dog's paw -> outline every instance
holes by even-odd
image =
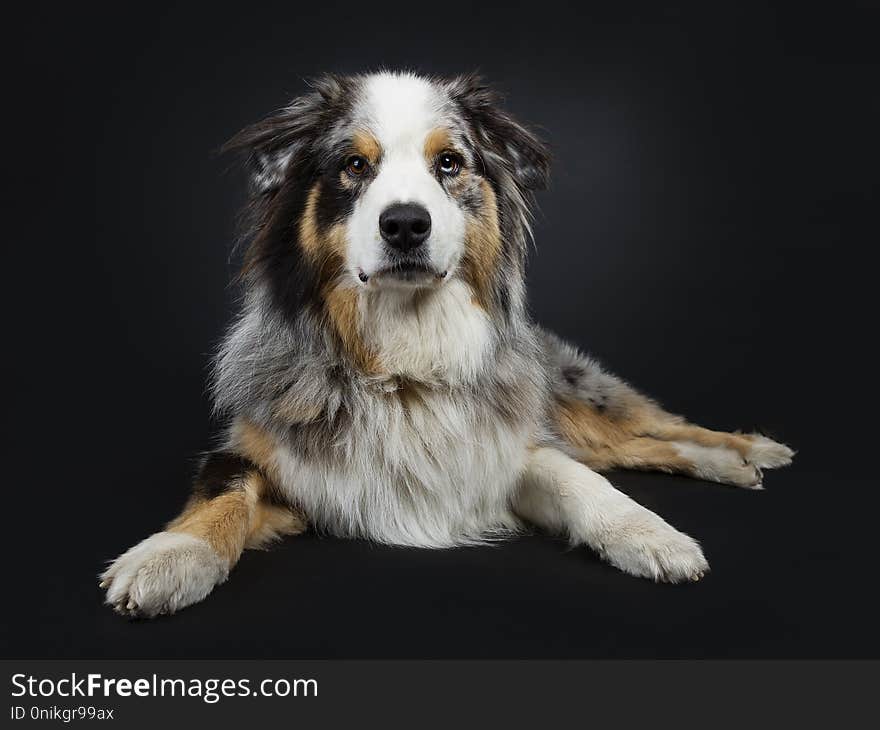
[[[223,582],[228,574],[228,566],[205,540],[183,533],[161,532],[149,537],[131,548],[113,561],[101,576],[101,587],[106,589],[106,603],[123,615],[153,617],[160,614],[169,614],[204,599],[216,584]]]
[[[689,442],[673,442],[677,452],[691,464],[691,473],[698,478],[749,489],[762,489],[762,472],[758,465],[743,459],[735,450],[719,446],[709,447]]]
[[[751,446],[746,460],[761,468],[776,468],[786,466],[790,464],[795,453],[792,449],[785,445],[759,434],[753,434],[749,437]]]
[[[628,574],[661,582],[677,583],[700,580],[710,568],[699,544],[691,537],[675,529],[661,518],[648,510],[641,507],[630,512],[617,523],[603,542],[601,551],[604,558],[616,567]]]

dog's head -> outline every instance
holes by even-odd
[[[233,138],[228,147],[245,153],[254,173],[246,268],[269,282],[274,298],[288,311],[298,311],[304,305],[325,303],[334,291],[395,291],[405,296],[460,280],[472,289],[475,302],[486,309],[505,314],[521,303],[523,270],[533,191],[547,182],[548,154],[540,141],[499,107],[497,96],[474,75],[447,80],[429,79],[402,72],[352,77],[327,76],[312,82],[312,91]]]

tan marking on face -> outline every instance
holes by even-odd
[[[325,230],[320,229],[317,222],[316,212],[321,192],[321,183],[315,183],[308,195],[306,205],[299,223],[300,243],[304,252],[318,269],[318,285],[325,296],[335,288],[336,283],[344,272],[347,244],[346,230],[344,223],[335,223]]]
[[[354,134],[352,140],[352,153],[364,157],[369,161],[371,165],[376,165],[381,158],[382,152],[381,146],[375,136],[365,130],[357,130]]]
[[[313,264],[323,268],[330,263],[340,264],[344,260],[346,245],[345,229],[343,224],[337,223],[324,230],[319,227],[317,219],[317,208],[321,193],[321,183],[317,182],[313,185],[308,194],[305,207],[299,222],[299,240],[301,248]]]
[[[427,162],[432,165],[436,158],[441,152],[453,150],[453,140],[450,132],[448,129],[440,127],[434,129],[429,132],[425,140],[424,147],[424,155]]]
[[[501,236],[498,217],[496,196],[489,183],[483,179],[480,184],[483,195],[483,201],[479,217],[469,219],[466,227],[465,242],[465,252],[462,258],[462,268],[466,279],[474,291],[475,303],[487,310],[491,299],[491,287],[501,250]]]
[[[305,207],[299,223],[299,242],[304,252],[314,262],[319,261],[321,243],[316,214],[320,191],[320,183],[315,183],[308,194]]]
[[[343,224],[336,224],[322,232],[317,225],[316,212],[320,194],[320,183],[316,183],[310,191],[300,225],[300,240],[304,251],[318,268],[318,281],[324,302],[324,308],[327,316],[345,349],[359,367],[367,373],[378,373],[380,369],[375,355],[365,344],[361,334],[357,291],[343,283],[346,249],[346,232]]]

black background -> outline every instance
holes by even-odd
[[[4,656],[20,657],[877,657],[880,651],[874,594],[877,561],[875,248],[877,244],[878,13],[873,9],[663,11],[614,4],[616,9],[529,4],[322,4],[230,7],[63,10],[44,7],[9,27],[7,105],[7,264],[4,275],[6,400]],[[128,622],[102,606],[96,578],[103,562],[159,528],[184,502],[194,456],[209,445],[213,430],[204,385],[207,362],[233,307],[231,244],[235,212],[243,199],[243,177],[214,152],[227,137],[305,89],[302,78],[323,71],[364,71],[383,66],[449,74],[480,68],[508,97],[508,107],[550,141],[555,160],[550,190],[541,194],[529,283],[533,315],[675,411],[716,428],[760,428],[798,449],[794,467],[765,474],[766,492],[757,493],[660,475],[614,474],[615,484],[701,541],[714,571],[698,585],[673,587],[625,577],[590,554],[537,535],[493,547],[440,551],[406,550],[307,536],[244,557],[228,581],[203,604],[155,622]]]

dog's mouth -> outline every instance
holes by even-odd
[[[407,285],[423,286],[432,283],[443,281],[448,275],[448,271],[440,271],[421,262],[415,261],[401,261],[382,268],[369,275],[359,269],[358,276],[362,283],[378,282],[382,281]]]

